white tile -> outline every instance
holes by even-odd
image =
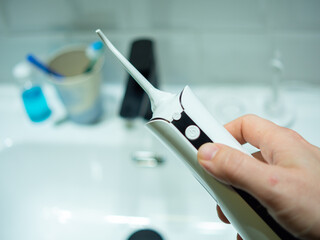
[[[128,1],[130,10],[129,16],[130,20],[129,24],[129,28],[137,28],[139,29],[144,28],[148,28],[153,30],[156,29],[167,29],[170,25],[170,16],[171,0],[164,0],[160,1],[156,0],[132,0]]]
[[[203,42],[204,54],[204,64],[206,75],[205,80],[212,82],[220,82],[225,83],[229,81],[246,81],[259,82],[267,80],[269,75],[269,61],[271,56],[270,47],[264,35],[238,35],[234,34],[218,35],[208,35],[210,34],[204,36]]]
[[[316,0],[306,0],[308,1],[295,0],[294,2],[297,21],[299,25],[299,27],[302,27],[307,29],[320,30],[320,13],[319,15],[320,9],[320,1]]]
[[[128,21],[128,27],[131,28],[151,28],[152,10],[150,7],[151,3],[149,1],[143,0],[136,0],[132,1],[128,1],[128,8],[131,9],[127,12],[129,13],[128,17],[131,21]]]
[[[170,12],[170,18],[169,20],[172,27],[184,28],[201,29],[205,30],[216,29],[224,31],[235,29],[239,29],[260,30],[263,26],[263,20],[261,16],[261,7],[259,1],[251,0],[240,1],[234,0],[229,0],[225,1],[219,0],[214,1],[210,0],[202,0],[198,1],[188,0],[177,0],[171,1]]]
[[[15,31],[33,31],[44,30],[48,31],[57,30],[87,30],[99,28],[124,29],[129,21],[128,16],[128,12],[129,10],[127,0],[116,1],[112,0],[103,1],[101,0],[93,0],[89,1],[83,0],[76,0],[72,1],[64,0],[49,0],[51,1],[33,0],[26,1],[18,0],[7,0],[5,4],[4,4],[8,20],[9,27]]]
[[[0,36],[2,36],[3,37],[6,31],[7,27],[7,23],[4,9],[3,2],[0,2]]]
[[[191,33],[179,34],[169,34],[165,35],[161,34],[157,40],[157,53],[159,65],[161,76],[162,81],[168,84],[173,83],[188,84],[192,84],[201,82],[203,78],[203,67],[201,55],[201,49],[198,43],[198,35]]]
[[[119,30],[127,28],[130,22],[129,15],[130,8],[129,7],[129,0],[89,0],[91,1],[83,0],[78,0],[73,3],[79,9],[76,13],[76,21],[75,25],[79,28],[88,30],[92,28],[94,29],[98,28],[113,29],[117,29]]]
[[[306,1],[298,0],[274,0],[270,1],[267,1],[267,11],[268,19],[270,26],[271,30],[286,30],[284,31],[293,30],[303,30],[320,31],[320,13],[319,15],[320,7],[320,1],[316,0],[304,0]]]
[[[103,29],[125,55],[129,54],[129,47],[132,40],[137,37],[150,37],[155,40],[159,70],[159,76],[162,82],[192,84],[196,83],[245,81],[260,82],[270,81],[270,71],[269,62],[275,45],[281,50],[285,67],[285,79],[297,79],[319,82],[320,70],[318,66],[320,61],[320,0],[205,0],[90,0],[26,0],[0,0],[0,70],[2,74],[0,81],[9,78],[12,66],[28,52],[45,55],[64,44],[79,43],[88,43],[96,39],[94,31],[97,27]],[[119,81],[126,80],[126,74],[112,55],[107,55],[104,71],[106,81]]]
[[[73,12],[72,6],[68,2],[64,0],[47,1],[37,0],[22,1],[20,0],[7,0],[4,5],[4,9],[5,8],[8,25],[11,31],[19,31],[42,30],[56,30],[69,28],[72,26]]]
[[[276,41],[282,56],[284,67],[284,77],[288,80],[292,80],[309,81],[316,82],[320,83],[320,70],[319,66],[320,62],[320,34],[311,34],[307,35],[293,34],[289,34],[287,35],[281,35],[276,37]]]

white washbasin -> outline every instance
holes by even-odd
[[[131,159],[132,147],[124,145],[110,148],[106,146],[82,145],[62,145],[34,144],[24,143],[7,149],[1,153],[0,178],[1,202],[1,214],[0,218],[1,234],[2,239],[124,239],[135,229],[150,227],[157,229],[170,239],[177,235],[186,239],[192,237],[201,236],[202,227],[210,221],[215,233],[222,234],[228,228],[223,224],[211,222],[218,221],[214,214],[214,203],[189,175],[184,171],[178,171],[181,167],[170,159],[161,166],[152,169],[139,167]]]
[[[78,126],[71,123],[54,126],[53,119],[41,124],[32,125],[24,115],[16,90],[10,86],[0,86],[0,93],[0,212],[0,240],[56,240],[73,239],[120,240],[127,239],[131,233],[138,229],[149,228],[155,229],[167,240],[181,239],[186,240],[203,239],[227,240],[235,239],[236,233],[232,226],[221,223],[215,212],[216,204],[201,186],[196,181],[186,167],[173,154],[169,152],[143,127],[143,123],[137,121],[134,128],[128,129],[122,120],[117,117],[109,110],[110,115],[100,124],[92,126]],[[299,103],[303,113],[298,112],[298,118],[293,127],[314,144],[320,145],[318,121],[320,117],[318,105],[319,96],[312,92],[309,99]],[[163,164],[154,168],[145,168],[137,165],[131,158],[134,153],[141,150],[154,152],[166,160]],[[219,96],[227,96],[221,89],[205,94],[204,88],[198,91],[205,100],[212,94],[219,103]],[[245,94],[251,100],[252,95]],[[243,98],[244,104],[249,99]],[[254,94],[260,94],[255,89]]]
[[[153,168],[142,168],[133,161],[131,156],[134,151],[141,149],[127,144],[109,147],[103,146],[75,144],[63,144],[27,143],[18,144],[6,149],[1,152],[0,171],[0,186],[1,196],[0,205],[1,213],[0,217],[1,239],[126,239],[133,230],[147,227],[156,229],[169,239],[194,239],[201,236],[201,239],[209,239],[209,235],[220,235],[221,239],[230,233],[230,228],[219,222],[215,214],[215,204],[207,194],[181,165],[168,154],[162,154],[166,161],[163,165]]]

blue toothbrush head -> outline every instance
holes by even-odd
[[[104,45],[101,41],[95,41],[97,42],[93,42],[91,45],[91,48],[94,50],[98,51],[102,49]]]
[[[28,61],[36,67],[45,73],[52,75],[57,78],[62,79],[64,76],[51,69],[51,68],[44,63],[42,62],[33,55],[32,54],[28,54],[26,57],[27,61]]]

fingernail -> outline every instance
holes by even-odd
[[[219,149],[216,144],[209,143],[201,146],[198,152],[198,157],[200,161],[208,161],[212,159],[215,156]]]

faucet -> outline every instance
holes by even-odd
[[[147,120],[150,120],[152,116],[151,105],[149,99],[147,95],[143,90],[129,74],[127,82],[126,88],[120,111],[120,116],[126,119],[131,120],[138,117],[141,117]],[[131,63],[153,86],[158,87],[158,80],[155,61],[154,44],[152,40],[148,39],[138,39],[132,42],[130,52],[130,56],[129,60]]]
[[[138,118],[142,118],[146,120],[150,120],[152,116],[151,105],[150,101],[147,95],[135,80],[129,75],[128,76],[125,93],[122,102],[120,112],[120,116],[126,119],[129,127],[131,127],[131,120]],[[130,56],[129,61],[153,86],[158,87],[158,78],[156,69],[154,47],[153,41],[149,39],[139,39],[132,42],[130,52]],[[139,167],[152,168],[160,166],[165,162],[164,158],[152,151],[143,150],[143,151],[138,150],[138,151],[133,152],[131,158]]]

